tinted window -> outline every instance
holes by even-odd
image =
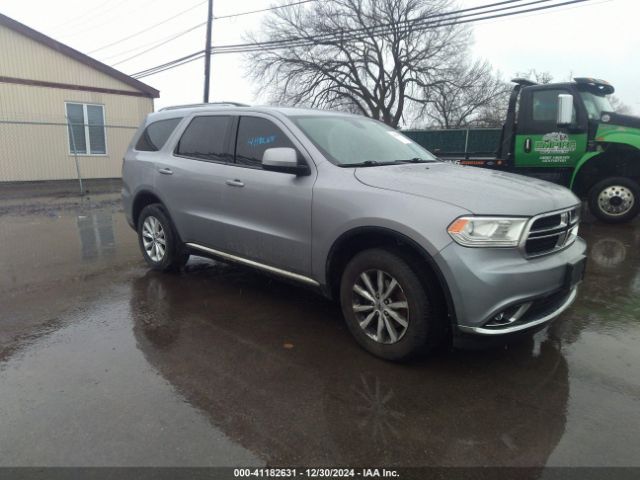
[[[137,143],[135,149],[141,151],[157,151],[161,149],[181,119],[179,117],[174,119],[161,120],[150,124],[145,129]]]
[[[251,117],[241,117],[238,129],[236,149],[236,163],[261,168],[261,164],[264,151],[268,148],[273,148],[284,147],[295,148],[294,146],[281,130],[272,122],[263,118]]]
[[[227,143],[228,133],[233,122],[232,117],[226,116],[201,116],[193,119],[184,132],[179,142],[176,153],[180,155],[207,160],[220,161],[230,161],[233,155],[227,151]]]
[[[534,122],[546,122],[555,124],[557,117],[557,109],[558,95],[569,93],[563,90],[542,90],[533,93],[533,106],[532,110]],[[573,117],[575,122],[575,108],[574,106]]]

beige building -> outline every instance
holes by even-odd
[[[153,99],[159,97],[159,92],[151,87],[28,27],[0,13],[0,182],[71,179],[77,178],[76,158],[82,178],[111,178],[120,177],[123,156],[135,130],[146,115],[153,110]]]

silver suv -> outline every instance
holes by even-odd
[[[529,332],[555,318],[573,302],[585,268],[585,242],[578,237],[580,202],[568,189],[543,181],[495,171],[446,164],[399,132],[379,122],[360,116],[317,110],[208,104],[166,109],[149,115],[132,141],[123,164],[123,199],[128,222],[138,233],[142,254],[151,268],[164,271],[182,268],[191,254],[240,263],[313,287],[328,297],[339,299],[348,328],[362,347],[382,358],[396,360],[428,350],[448,339],[463,341],[472,337],[499,338],[522,331]]]

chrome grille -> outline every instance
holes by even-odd
[[[528,232],[525,244],[525,252],[527,256],[532,257],[548,254],[567,247],[574,242],[577,237],[577,231],[580,218],[580,205],[571,209],[541,215],[533,218]]]

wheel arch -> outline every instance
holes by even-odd
[[[133,223],[136,230],[138,224],[139,216],[143,209],[147,206],[154,203],[158,203],[162,205],[167,215],[171,218],[167,208],[161,198],[155,193],[148,189],[144,189],[137,192],[132,203],[131,214]]]
[[[604,151],[587,153],[579,160],[574,171],[570,186],[574,193],[583,199],[587,196],[592,186],[599,181],[608,177],[617,176],[630,178],[636,181],[640,181],[640,150],[633,146],[626,144],[619,144],[614,143],[603,145]]]
[[[455,310],[451,293],[444,275],[431,255],[417,242],[406,235],[385,227],[361,226],[347,231],[340,235],[334,242],[329,251],[325,267],[325,276],[326,280],[325,293],[331,298],[339,298],[340,278],[342,271],[351,258],[359,252],[365,249],[377,247],[394,247],[404,257],[409,260],[415,259],[422,262],[426,272],[433,277],[439,289],[437,293],[441,296],[451,321],[455,323]]]

